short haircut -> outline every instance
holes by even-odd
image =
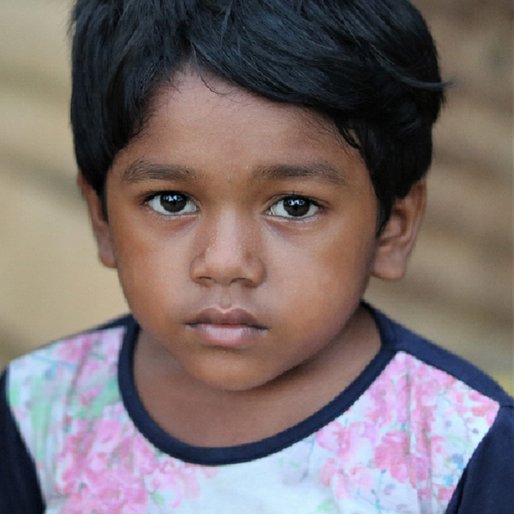
[[[441,81],[435,45],[421,14],[406,0],[77,0],[72,15],[72,83],[71,116],[78,167],[87,182],[102,196],[107,174],[115,156],[144,127],[153,95],[163,83],[171,81],[177,72],[189,65],[271,100],[311,108],[331,118],[346,141],[358,149],[368,169],[379,204],[379,226],[389,217],[394,200],[406,196],[413,184],[424,176],[430,165],[432,154],[432,126],[438,116],[444,97],[444,85]]]

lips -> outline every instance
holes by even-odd
[[[238,308],[227,311],[223,311],[216,308],[210,308],[203,310],[186,325],[194,330],[202,339],[205,344],[228,347],[232,347],[245,346],[255,338],[263,334],[268,328],[258,322],[256,318],[246,310]]]
[[[225,325],[244,325],[257,328],[264,329],[265,327],[259,323],[255,317],[244,309],[237,308],[226,311],[219,310],[215,308],[209,308],[201,311],[189,324],[191,325],[202,324]]]

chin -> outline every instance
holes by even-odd
[[[269,375],[269,372],[265,374],[258,373],[232,366],[220,366],[213,369],[202,369],[192,370],[191,375],[193,378],[202,383],[209,389],[221,392],[231,392],[235,393],[242,392],[247,392],[262,387],[274,380],[275,377]]]

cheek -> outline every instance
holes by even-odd
[[[288,256],[284,253],[280,268],[276,271],[280,285],[276,296],[281,308],[289,310],[289,315],[299,333],[306,331],[312,332],[315,328],[332,333],[340,328],[341,322],[348,318],[359,304],[367,285],[374,253],[374,237],[348,237],[346,232],[330,233],[327,238],[318,237],[316,241],[304,245]],[[271,303],[276,305],[275,298]],[[290,255],[296,255],[293,260]]]
[[[272,304],[283,310],[288,310],[290,317],[295,319],[298,325],[303,327],[323,323],[327,323],[332,319],[338,319],[357,305],[367,282],[367,266],[355,259],[351,259],[348,254],[335,254],[316,251],[309,254],[304,253],[297,258],[275,271],[276,275],[276,282],[271,274],[270,286],[277,285],[273,288],[274,294],[270,299]]]
[[[115,243],[118,276],[125,295],[132,310],[137,311],[144,309],[155,309],[166,298],[175,298],[179,287],[180,279],[188,273],[183,254],[183,248],[178,244],[172,244],[164,238],[155,238],[148,234],[140,231],[132,230],[123,236],[123,232]]]
[[[308,241],[300,241],[295,247],[275,248],[273,258],[278,270],[277,275],[281,275],[283,287],[305,295],[311,294],[324,296],[328,293],[360,291],[367,282],[375,250],[374,238],[356,236],[350,237],[345,231],[335,231],[319,236]]]

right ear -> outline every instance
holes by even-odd
[[[78,175],[77,182],[79,187],[86,202],[88,207],[89,217],[91,222],[94,235],[96,240],[99,260],[107,267],[112,268],[116,268],[116,261],[113,242],[112,238],[111,229],[101,200],[97,193],[81,174]]]

